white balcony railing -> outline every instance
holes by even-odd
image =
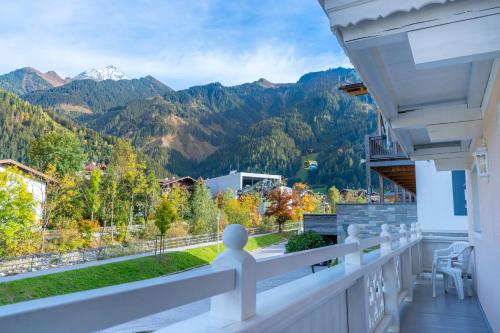
[[[355,333],[399,331],[399,309],[402,301],[412,301],[412,288],[415,276],[422,272],[421,245],[421,234],[415,223],[409,232],[403,224],[398,234],[390,234],[388,225],[383,225],[379,238],[359,239],[359,228],[355,225],[349,226],[345,244],[330,246],[257,261],[243,249],[247,239],[247,232],[239,225],[229,225],[222,235],[226,249],[207,270],[185,273],[93,290],[10,305],[0,307],[0,328],[6,332],[91,332],[206,298],[211,297],[211,310],[197,317],[170,326],[156,332],[321,332],[330,331]],[[257,294],[256,289],[257,281],[297,270],[316,263],[343,257],[345,261],[338,265]],[[380,249],[367,253],[363,250],[379,245]]]

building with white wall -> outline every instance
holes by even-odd
[[[275,184],[279,184],[282,178],[280,175],[262,174],[258,173],[238,172],[231,172],[230,174],[209,179],[206,179],[205,183],[210,189],[212,195],[218,192],[224,192],[229,189],[233,190],[235,196],[237,195],[239,190],[240,191],[254,186],[258,183],[264,181],[269,181]]]
[[[53,180],[48,176],[41,172],[36,170],[16,161],[9,159],[0,160],[0,172],[4,171],[9,167],[13,167],[18,169],[22,172],[24,176],[24,180],[27,186],[28,191],[33,194],[33,199],[37,204],[35,208],[36,218],[40,220],[43,218],[43,210],[44,204],[47,198],[47,188],[49,183]]]
[[[330,27],[377,104],[389,126],[390,132],[414,162],[432,160],[436,171],[463,171],[466,175],[466,183],[469,242],[474,245],[476,288],[481,306],[494,332],[500,332],[500,285],[497,280],[500,275],[500,207],[498,197],[500,183],[500,0],[435,0],[389,1],[376,0],[354,1],[319,0],[329,20]],[[417,194],[421,219],[425,226],[423,231],[446,230],[463,227],[464,217],[451,215],[453,193],[450,188],[450,177],[426,173],[430,166],[421,163],[420,177],[417,169]],[[430,208],[439,206],[433,213]]]
[[[450,233],[448,232],[467,232],[467,218],[466,199],[465,172],[461,171],[436,171],[434,161],[417,161],[415,165],[418,196],[417,205],[417,212],[418,220],[426,231]]]

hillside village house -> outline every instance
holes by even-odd
[[[178,177],[180,178],[174,177],[168,177],[163,179],[159,179],[158,182],[163,194],[169,194],[173,187],[179,187],[187,190],[191,192],[192,191],[194,190],[194,187],[197,181],[194,178],[187,176],[183,177]]]
[[[161,329],[155,332],[346,332],[353,333],[392,332],[500,332],[500,208],[497,194],[500,187],[500,0],[318,0],[329,19],[331,29],[359,74],[363,84],[376,102],[387,126],[387,136],[403,150],[389,150],[390,163],[371,165],[373,171],[391,180],[407,191],[408,202],[355,205],[355,209],[346,205],[344,216],[350,212],[345,243],[287,255],[256,260],[243,249],[248,236],[241,226],[229,225],[222,236],[227,249],[208,269],[78,293],[0,307],[0,327],[10,332],[90,332],[206,298],[212,298],[210,311]],[[471,263],[466,260],[466,254],[442,259],[468,286],[472,281],[475,296],[458,299],[456,291],[445,294],[443,280],[438,285],[438,295],[434,298],[427,278],[435,264],[433,250],[447,247],[458,239],[474,246]],[[257,282],[337,257],[341,259],[341,264],[258,293],[256,289]],[[462,200],[460,190],[464,174],[466,182],[466,200]],[[382,154],[374,154],[373,163],[382,163]],[[398,166],[394,161],[401,153],[405,155]],[[371,228],[369,238],[363,238],[363,230]]]
[[[43,206],[46,200],[48,184],[53,180],[50,177],[43,173],[16,161],[9,159],[5,159],[0,161],[0,172],[4,171],[8,167],[14,167],[18,169],[25,175],[24,179],[26,183],[28,191],[33,194],[33,198],[37,204],[35,208],[36,215],[37,219],[43,219]]]

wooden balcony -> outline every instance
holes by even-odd
[[[401,146],[396,142],[390,142],[381,136],[367,136],[365,140],[365,145],[368,185],[371,188],[371,171],[376,172],[379,176],[390,180],[407,191],[416,194],[416,189],[415,166],[414,161],[411,161]]]

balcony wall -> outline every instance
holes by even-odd
[[[469,171],[467,179],[468,197],[467,202],[468,208],[470,242],[475,246],[476,276],[477,292],[481,304],[494,332],[500,332],[500,285],[498,281],[500,274],[499,258],[500,254],[500,211],[499,206],[500,172],[500,59],[495,62],[492,77],[493,81],[490,98],[487,103],[483,117],[483,132],[488,152],[489,178],[482,178]],[[474,200],[472,177],[477,177],[475,183],[478,200]],[[477,145],[481,144],[479,139]]]

